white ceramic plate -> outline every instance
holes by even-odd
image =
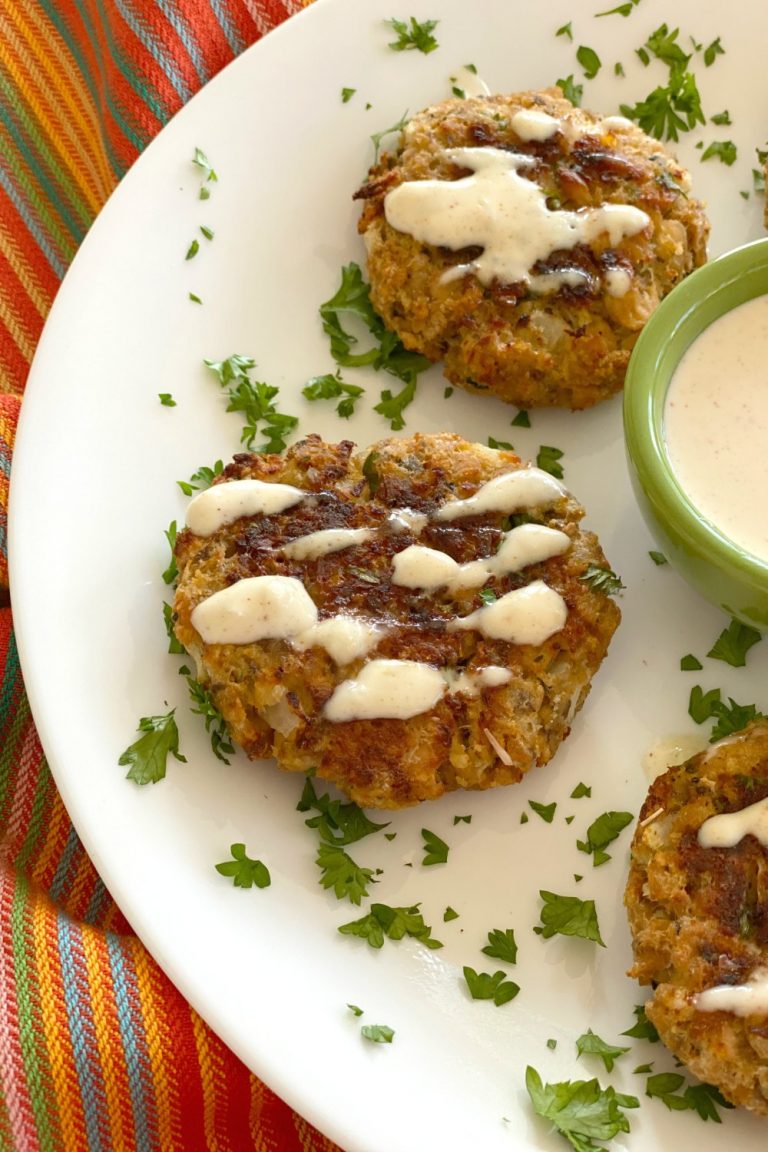
[[[166,525],[185,514],[176,480],[238,449],[240,425],[201,360],[239,353],[256,357],[259,377],[280,387],[280,408],[301,416],[300,430],[367,442],[390,431],[371,408],[390,381],[366,376],[367,398],[351,424],[338,420],[331,404],[305,404],[299,390],[309,376],[334,369],[316,309],[335,290],[342,263],[364,260],[351,196],[372,157],[369,135],[449,93],[454,70],[471,61],[495,91],[542,87],[574,72],[578,44],[596,48],[604,64],[596,80],[585,82],[584,105],[608,113],[643,96],[666,76],[660,63],[644,69],[633,52],[666,17],[680,23],[680,43],[721,41],[727,53],[706,69],[699,53],[694,64],[707,114],[730,111],[733,128],[707,127],[679,144],[713,216],[713,254],[760,234],[763,199],[741,197],[766,134],[768,9],[756,1],[729,7],[644,0],[631,16],[594,17],[598,4],[504,0],[417,0],[395,15],[438,19],[439,49],[430,55],[389,50],[391,5],[380,0],[321,0],[236,61],[175,118],[128,174],[89,234],[56,301],[31,375],[14,462],[12,548],[15,616],[32,707],[59,787],[87,849],[134,928],[179,988],[252,1069],[349,1152],[558,1148],[561,1140],[532,1114],[522,1082],[528,1062],[548,1081],[593,1076],[642,1096],[645,1081],[631,1069],[651,1059],[656,1071],[674,1066],[668,1054],[639,1042],[608,1077],[590,1058],[577,1061],[574,1039],[589,1027],[615,1044],[644,994],[623,975],[631,958],[622,904],[629,831],[616,843],[613,861],[596,871],[574,843],[602,810],[638,809],[647,786],[641,758],[656,738],[695,730],[686,708],[693,681],[765,707],[766,644],[737,672],[703,657],[726,621],[664,568],[655,568],[625,473],[619,397],[586,414],[534,413],[531,430],[509,429],[513,410],[457,393],[445,401],[439,369],[423,379],[405,431],[458,430],[469,437],[510,439],[525,457],[546,443],[563,449],[566,482],[586,505],[611,562],[625,579],[624,620],[586,706],[554,763],[515,788],[491,794],[463,794],[391,817],[396,840],[373,837],[354,847],[358,862],[383,868],[374,898],[396,905],[418,903],[445,948],[430,952],[411,940],[373,950],[336,929],[362,912],[319,888],[314,838],[295,808],[303,781],[237,756],[228,768],[216,761],[167,648],[161,613]],[[133,739],[138,719],[176,706],[187,765],[171,761],[165,781],[143,789],[126,782],[117,757]],[[721,1147],[722,1129],[644,1098],[621,1145],[648,1152],[696,1141],[701,1152]],[[501,968],[479,951],[494,927],[517,932],[519,997],[501,1008],[468,998],[461,967]],[[539,918],[539,888],[596,899],[606,949],[561,936],[545,941],[531,931]],[[213,870],[238,840],[269,865],[270,889],[239,891]],[[731,1113],[725,1116],[728,1143],[757,1148],[764,1131],[757,1120]],[[701,161],[695,143],[731,138],[740,146],[734,166]],[[421,827],[441,835],[452,849],[446,866],[422,867]],[[189,161],[197,145],[206,151],[220,176],[207,203],[197,199],[202,176]],[[367,1043],[359,1023],[387,1023],[397,1032],[392,1046]],[[216,231],[192,261],[183,258],[201,223]],[[703,673],[681,674],[678,659],[691,650],[704,659]],[[558,803],[551,826],[530,811],[528,800]],[[568,799],[579,780],[593,786],[591,799]],[[159,392],[173,393],[177,407],[161,407]],[[366,1009],[361,1022],[345,1007],[350,1001]],[[575,40],[554,34],[570,19]],[[461,916],[443,924],[447,904]]]

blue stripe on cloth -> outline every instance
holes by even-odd
[[[108,1133],[104,1132],[103,1118],[109,1116],[103,1084],[95,1069],[98,1051],[91,1008],[92,998],[85,969],[85,961],[82,951],[80,930],[60,911],[57,916],[57,934],[64,998],[77,1079],[82,1101],[88,1141],[87,1152],[109,1152]]]
[[[210,76],[208,72],[198,46],[191,33],[191,27],[189,22],[180,17],[173,0],[155,0],[158,7],[163,13],[183,44],[197,73],[202,86]]]
[[[125,0],[115,0],[118,10],[126,23],[155,61],[163,70],[182,102],[186,103],[190,98],[192,94],[175,67],[172,59],[163,49],[147,29],[142,20],[137,18],[131,10]]]
[[[123,941],[113,933],[106,933],[106,940],[113,982],[120,1034],[127,1068],[136,1136],[136,1152],[156,1152],[158,1120],[151,1065],[141,1013],[139,994],[134,973],[130,966],[125,964]]]
[[[66,843],[57,865],[55,874],[51,883],[49,891],[52,899],[56,902],[60,901],[69,891],[74,879],[72,867],[73,862],[82,852],[82,847],[74,827],[70,826]]]
[[[209,0],[209,4],[221,27],[233,55],[237,55],[243,51],[246,45],[231,20],[228,12],[219,0]]]

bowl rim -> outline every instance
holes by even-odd
[[[690,345],[711,323],[740,305],[768,293],[768,236],[734,248],[694,271],[662,301],[642,330],[631,355],[624,388],[623,410],[626,450],[654,514],[667,523],[688,549],[714,563],[737,570],[753,584],[768,585],[768,560],[763,560],[731,539],[694,506],[677,479],[664,446],[663,420],[666,397],[674,371]]]

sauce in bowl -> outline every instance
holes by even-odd
[[[762,294],[723,314],[701,332],[680,360],[669,385],[664,410],[664,439],[670,465],[679,483],[696,509],[739,547],[768,563],[768,518],[761,512],[768,487],[768,296]]]

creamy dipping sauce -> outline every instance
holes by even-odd
[[[768,969],[756,969],[744,985],[720,985],[703,991],[694,997],[694,1004],[698,1010],[708,1012],[725,1011],[741,1017],[753,1015],[768,1015]]]
[[[258,515],[275,515],[297,504],[309,494],[293,486],[277,483],[270,483],[252,479],[242,479],[214,485],[192,498],[187,508],[186,525],[196,536],[207,537],[240,518]]]
[[[326,718],[335,722],[377,718],[406,719],[427,711],[435,706],[447,690],[447,683],[440,670],[430,665],[414,661],[374,659],[362,668],[355,679],[346,680],[337,686],[324,708]]]
[[[459,564],[446,554],[434,549],[418,545],[411,545],[393,557],[393,584],[413,588],[432,590],[445,585],[452,590],[482,586],[490,577],[514,573],[563,553],[570,547],[570,538],[563,532],[537,524],[524,524],[505,534],[496,554],[485,559]]]
[[[768,799],[764,799],[733,813],[722,813],[711,817],[702,824],[698,833],[698,843],[705,848],[719,848],[736,846],[746,835],[753,835],[764,847],[768,847]]]
[[[768,518],[762,514],[762,502],[768,487],[768,384],[765,373],[768,362],[768,296],[763,295],[741,305],[715,320],[693,343],[681,359],[670,384],[664,410],[664,439],[670,464],[682,488],[699,512],[733,542],[768,563]]]
[[[446,156],[458,166],[471,169],[472,175],[453,180],[428,179],[404,182],[387,194],[383,203],[387,222],[395,229],[409,234],[419,241],[455,250],[478,245],[484,250],[477,259],[448,270],[448,280],[472,272],[485,286],[497,281],[506,284],[524,282],[537,292],[545,293],[581,283],[585,274],[576,269],[534,275],[531,271],[535,264],[562,250],[570,250],[606,234],[612,247],[622,239],[636,234],[651,224],[647,214],[631,205],[611,203],[577,212],[549,209],[544,189],[520,173],[535,163],[534,157],[491,147],[447,149]],[[551,125],[539,124],[537,131],[547,131]]]

